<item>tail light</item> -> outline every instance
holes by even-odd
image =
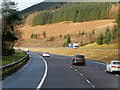
[[[74,60],[77,60],[77,58],[74,58]]]
[[[112,66],[110,67],[115,68],[117,66]]]
[[[86,60],[84,59],[86,58],[82,59],[82,60]]]

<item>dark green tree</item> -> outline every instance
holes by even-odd
[[[60,37],[62,37],[62,34],[60,34]]]
[[[115,25],[112,30],[112,38],[114,41],[117,37],[117,26]]]
[[[67,47],[70,42],[71,44],[71,39],[69,34],[67,37],[66,45]]]
[[[17,40],[19,39],[15,36],[14,32],[15,34],[14,27],[16,25],[15,22],[19,20],[21,20],[18,15],[18,12],[16,8],[16,3],[14,2],[9,1],[11,0],[3,0],[2,5],[2,49],[13,49],[16,39]]]
[[[64,38],[65,39],[68,37],[65,35]]]
[[[46,35],[46,32],[42,32],[44,33],[42,34],[44,37],[45,39]]]
[[[83,42],[81,41],[80,40],[79,46],[83,46]]]
[[[50,41],[54,41],[55,39],[55,37],[50,37]]]
[[[37,38],[37,34],[35,34],[34,38]]]
[[[102,33],[98,38],[96,42],[98,45],[102,45],[104,42],[103,43],[104,37]]]
[[[111,34],[108,27],[107,26],[104,36],[104,42],[105,44],[109,44],[111,40]]]
[[[82,35],[86,34],[84,33],[86,32],[82,31]]]
[[[81,34],[80,30],[79,32],[79,36]]]
[[[34,34],[32,32],[31,37],[32,38],[34,38]]]
[[[92,34],[94,35],[95,34],[95,30],[93,28]]]
[[[66,45],[65,41],[62,46],[65,47]]]

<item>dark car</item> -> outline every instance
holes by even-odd
[[[72,59],[72,64],[74,65],[75,64],[79,64],[85,66],[85,59],[84,55],[74,55],[74,57]]]

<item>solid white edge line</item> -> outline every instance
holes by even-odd
[[[43,57],[39,56],[40,57],[42,58],[45,64],[45,72],[42,79],[36,89],[37,90],[39,90],[41,87],[47,75],[48,68],[47,63]]]

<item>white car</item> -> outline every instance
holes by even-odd
[[[106,64],[106,71],[110,73],[116,71],[120,71],[120,61],[116,61],[118,60],[114,61],[110,61],[110,63],[108,64]]]
[[[27,48],[26,47],[24,51],[26,52],[29,52],[29,49]]]
[[[43,57],[44,57],[47,56],[45,57],[50,57],[50,56],[49,52],[43,52]]]

